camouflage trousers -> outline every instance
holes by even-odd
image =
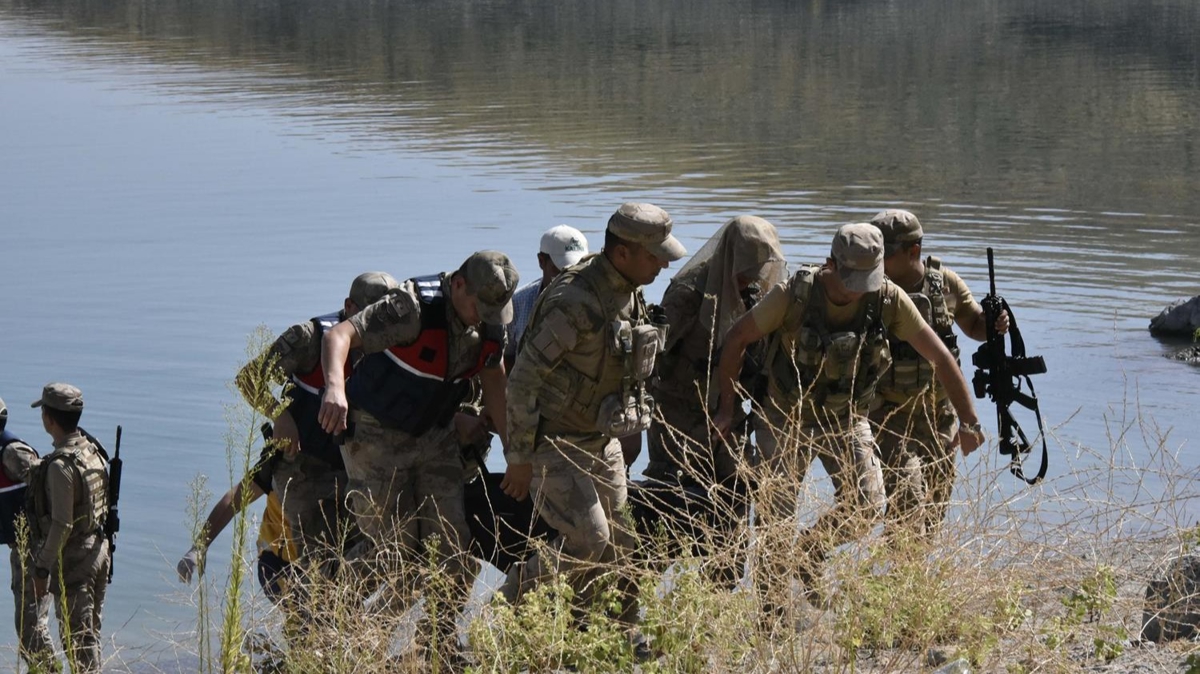
[[[958,427],[958,420],[953,407],[946,399],[929,405],[923,398],[915,398],[902,405],[886,402],[871,414],[871,421],[875,425],[883,464],[885,485],[889,499],[887,519],[889,534],[894,534],[898,528],[918,536],[933,535],[944,521],[951,497],[956,476],[956,449],[954,442]]]
[[[58,569],[52,569],[49,588],[60,628],[60,634],[69,663],[74,663],[73,673],[99,673],[102,665],[100,644],[101,612],[107,588],[108,569],[111,563],[107,541],[101,535],[92,534],[78,547],[69,547],[63,551],[61,562],[61,579]]]
[[[620,441],[600,435],[538,437],[532,460],[533,471],[532,490],[536,513],[560,534],[546,546],[530,557],[525,564],[514,564],[501,590],[502,594],[514,603],[539,584],[552,581],[561,573],[572,586],[581,605],[590,606],[605,568],[617,570],[616,583],[622,606],[619,618],[632,626],[637,620],[638,608],[636,587],[629,558],[635,544],[633,530],[624,510],[628,491],[627,479]]]
[[[53,644],[50,637],[48,621],[51,599],[48,595],[39,600],[35,595],[32,559],[27,556],[23,565],[19,551],[15,548],[10,551],[11,575],[11,585],[14,603],[14,619],[21,652],[21,656],[31,671],[47,671],[57,668]]]
[[[769,607],[786,587],[788,568],[795,568],[810,592],[815,591],[827,553],[841,545],[865,536],[884,514],[886,502],[882,471],[870,425],[865,418],[858,418],[844,428],[830,429],[799,425],[769,413],[766,421],[755,426],[761,456],[756,487],[757,532],[762,544],[764,582],[758,584]],[[817,521],[795,537],[796,489],[803,481],[814,457],[820,460],[834,485],[834,506],[819,515]]]
[[[666,531],[675,537],[695,540],[692,553],[699,557],[709,557],[714,581],[729,586],[735,584],[741,572],[749,509],[746,478],[753,457],[746,455],[745,416],[739,413],[731,438],[724,442],[712,441],[712,424],[700,399],[692,403],[672,397],[660,396],[657,412],[648,432],[649,465],[643,472],[648,481],[645,486],[648,501],[653,508],[656,501],[688,501],[690,497],[685,488],[691,485],[700,486],[708,496],[703,502],[687,510],[684,522],[670,522],[669,507],[656,507]]]
[[[370,414],[354,412],[354,436],[343,444],[342,451],[348,478],[349,508],[365,539],[348,554],[351,563],[372,575],[375,582],[387,582],[398,589],[388,601],[398,601],[396,608],[402,610],[408,602],[401,600],[409,589],[415,587],[428,568],[426,560],[434,556],[451,581],[448,602],[453,610],[438,612],[447,619],[439,624],[439,629],[453,629],[455,614],[464,607],[477,564],[468,555],[470,536],[464,502],[464,465],[452,428],[434,428],[419,437],[383,426]],[[436,547],[425,548],[436,539]]]
[[[326,461],[304,454],[303,450],[291,460],[282,457],[275,465],[273,472],[273,490],[280,499],[291,537],[296,546],[298,559],[310,560],[314,558],[322,560],[333,556],[342,546],[342,525],[348,517],[345,506],[346,472],[341,469],[333,469]]]

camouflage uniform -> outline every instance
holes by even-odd
[[[892,338],[893,364],[879,382],[877,408],[871,412],[871,420],[876,426],[889,502],[887,519],[890,528],[899,525],[919,535],[933,532],[945,519],[956,475],[956,454],[955,437],[958,431],[958,417],[931,365],[910,347]],[[924,274],[914,287],[901,289],[910,295],[922,316],[953,355],[958,357],[959,350],[953,325],[982,311],[963,280],[931,255],[924,262]],[[907,211],[887,210],[876,215],[871,223],[882,230],[887,247],[922,240],[923,232],[918,219]]]
[[[30,482],[29,515],[34,541],[34,574],[47,577],[60,625],[69,627],[68,659],[78,664],[77,672],[99,672],[101,665],[100,641],[101,609],[107,587],[107,576],[110,563],[109,548],[102,529],[107,510],[107,464],[99,449],[78,430],[53,444],[55,450],[43,458],[33,471]],[[69,411],[84,407],[78,388],[63,384],[50,384],[45,389],[41,400],[35,403]]]
[[[31,670],[56,668],[57,664],[48,626],[48,619],[51,600],[49,596],[38,599],[34,591],[32,541],[28,541],[24,557],[16,544],[10,545],[11,585],[14,601],[14,619],[22,657]],[[13,440],[3,447],[2,462],[4,473],[13,481],[19,483],[28,481],[31,470],[38,460],[37,452],[22,440]],[[4,403],[0,400],[0,410],[4,409]]]
[[[455,583],[450,611],[439,611],[439,631],[454,632],[454,614],[464,605],[475,568],[467,552],[470,535],[464,503],[464,465],[452,419],[469,390],[469,379],[484,368],[503,370],[504,329],[502,324],[466,325],[456,312],[452,298],[452,274],[405,280],[397,290],[348,319],[360,338],[364,357],[347,383],[347,396],[351,405],[349,436],[341,447],[347,470],[351,510],[367,540],[353,555],[360,559],[373,547],[372,559],[382,561],[399,544],[401,583],[414,581],[424,555],[421,544],[437,535],[437,555]],[[483,317],[484,298],[508,308],[518,275],[503,254],[484,251],[471,256],[463,267],[469,292],[477,296]],[[440,365],[441,371],[416,373],[421,364]],[[380,571],[372,561],[369,570]]]
[[[618,438],[645,430],[649,425],[652,402],[644,386],[665,337],[660,329],[649,324],[645,302],[637,285],[623,276],[604,253],[591,256],[561,274],[543,294],[536,307],[509,382],[508,405],[509,437],[507,460],[510,465],[532,463],[536,512],[560,534],[543,553],[534,554],[523,568],[515,564],[501,592],[515,602],[530,588],[565,573],[584,601],[597,566],[624,562],[635,544],[631,524],[619,515],[627,499],[627,476]],[[663,260],[673,260],[683,255],[683,247],[670,235],[671,221],[665,212],[651,205],[625,204],[609,222],[609,230],[623,239],[645,246]],[[623,618],[631,623],[637,619],[636,588],[622,578]]]

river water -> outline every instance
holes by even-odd
[[[1142,415],[1180,456],[1180,470],[1194,478],[1200,372],[1162,357],[1169,347],[1149,337],[1145,324],[1170,300],[1199,293],[1196,257],[1200,250],[1200,5],[1189,0],[728,2],[619,0],[607,3],[343,1],[0,0],[0,227],[3,237],[0,393],[11,407],[10,428],[44,448],[49,444],[27,403],[48,380],[70,380],[86,392],[85,426],[105,438],[122,423],[126,466],[116,578],[105,606],[106,650],[128,661],[174,657],[169,641],[195,621],[172,566],[188,545],[187,484],[203,473],[218,494],[227,486],[224,406],[235,401],[226,384],[244,359],[248,333],[262,323],[272,330],[338,308],[352,277],[371,268],[406,276],[453,269],[474,249],[504,249],[531,280],[539,234],[557,222],[575,225],[598,247],[607,215],[624,200],[650,200],[671,211],[684,244],[694,251],[727,217],[753,212],[778,225],[791,263],[823,261],[834,226],[894,205],[915,211],[926,226],[926,248],[961,273],[979,296],[986,292],[985,247],[996,248],[999,288],[1014,308],[1032,353],[1045,356],[1050,372],[1036,380],[1051,436],[1051,477],[1107,457],[1124,420]],[[999,460],[970,458],[963,468],[991,475],[1005,494],[1020,491]],[[1161,438],[1142,439],[1136,429],[1116,452],[1135,466]],[[1187,499],[1175,504],[1177,517],[1192,523],[1199,508]],[[665,289],[666,275],[646,293],[653,301]]]

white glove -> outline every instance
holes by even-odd
[[[204,552],[194,545],[180,560],[177,564],[176,569],[182,583],[190,583],[194,573],[198,568],[200,574],[203,575],[204,569]]]

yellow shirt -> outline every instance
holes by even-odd
[[[275,493],[267,493],[267,501],[263,516],[258,539],[258,548],[260,553],[269,550],[285,561],[291,563],[296,557],[295,547],[290,538],[290,533],[283,512],[281,503]]]

